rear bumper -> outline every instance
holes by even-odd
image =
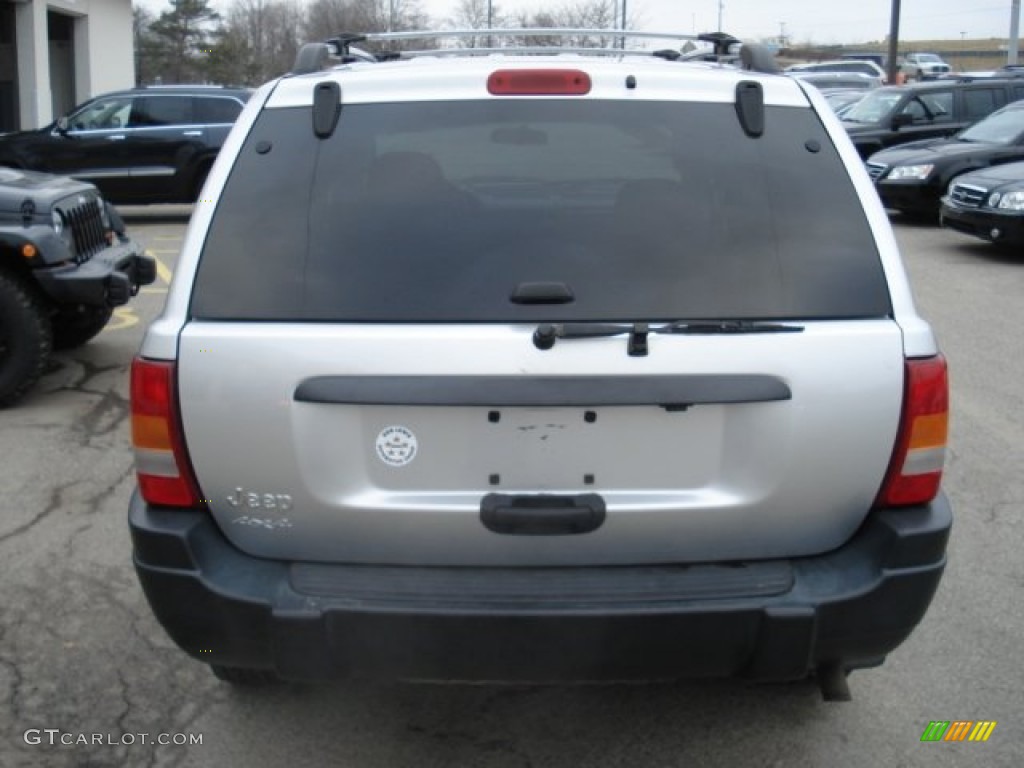
[[[153,258],[144,254],[141,247],[129,238],[123,238],[117,243],[107,248],[82,264],[63,264],[59,266],[39,268],[34,272],[34,276],[46,294],[55,302],[61,304],[81,304],[93,306],[121,306],[137,293],[139,287],[154,282],[156,277],[156,266]]]
[[[846,545],[823,556],[759,563],[695,566],[561,568],[412,568],[291,563],[253,558],[232,547],[206,513],[150,508],[135,494],[129,510],[135,565],[145,594],[159,621],[178,645],[198,660],[234,667],[272,670],[285,679],[306,680],[348,676],[384,679],[492,681],[579,681],[725,677],[772,680],[800,679],[824,663],[855,667],[875,665],[908,636],[928,607],[942,575],[952,515],[944,495],[928,506],[875,513]]]
[[[1020,245],[1024,243],[1024,214],[1002,214],[991,211],[963,207],[943,201],[940,212],[942,225],[960,232],[978,237],[991,242]]]

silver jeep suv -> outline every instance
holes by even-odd
[[[204,196],[216,201],[196,207],[164,313],[150,326],[132,371],[132,415],[139,485],[129,509],[137,572],[156,616],[179,646],[232,682],[353,676],[413,680],[575,681],[720,676],[765,680],[820,679],[826,698],[844,697],[847,671],[880,663],[922,619],[942,573],[952,513],[939,489],[947,425],[947,371],[930,328],[917,314],[887,219],[853,146],[819,93],[794,78],[716,63],[679,61],[664,51],[429,51],[374,61],[345,38],[303,50],[296,72],[263,86],[250,100],[212,170]],[[770,70],[759,51],[744,48],[746,65]],[[342,58],[338,67],[320,69],[327,51]]]

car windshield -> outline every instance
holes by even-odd
[[[859,123],[872,124],[877,123],[887,116],[903,97],[903,92],[899,90],[876,90],[869,93],[843,116],[844,121]]]
[[[1017,108],[995,113],[967,129],[958,136],[961,141],[1008,145],[1019,141],[1024,135],[1024,109]]]
[[[919,54],[915,57],[918,62],[929,63],[940,63],[941,61],[940,56],[933,54]]]

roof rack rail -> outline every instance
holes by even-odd
[[[373,62],[424,56],[461,56],[550,54],[556,52],[616,56],[633,55],[654,56],[673,61],[701,60],[737,62],[745,69],[772,74],[779,71],[771,54],[764,46],[742,43],[737,37],[721,32],[694,34],[684,33],[635,31],[623,29],[565,28],[532,28],[433,30],[375,33],[343,33],[322,43],[309,43],[302,46],[290,74],[297,75],[320,71],[332,60],[341,64],[363,61]],[[596,37],[609,40],[609,46],[524,46],[460,48],[437,48],[420,50],[388,51],[375,54],[354,46],[358,43],[382,43],[417,39],[500,38],[539,37],[574,37]],[[626,38],[706,42],[712,45],[711,51],[678,52],[672,49],[651,50],[625,47]]]

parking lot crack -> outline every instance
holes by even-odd
[[[23,682],[23,677],[17,663],[6,658],[0,657],[0,666],[7,670],[11,679],[9,692],[7,698],[7,709],[12,714],[14,722],[20,720],[22,716],[20,701]]]
[[[49,500],[44,508],[28,521],[5,533],[0,535],[0,544],[17,537],[31,529],[64,504],[64,492],[81,481],[75,480],[59,485],[51,490]]]

